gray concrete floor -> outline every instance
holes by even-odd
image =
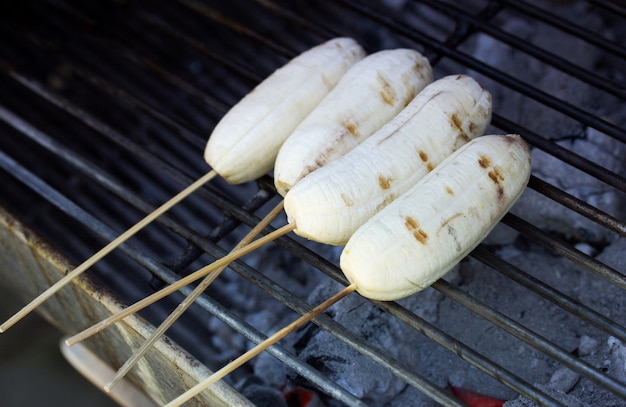
[[[76,372],[62,356],[59,346],[63,334],[36,314],[31,314],[0,336],[0,405],[10,407],[64,406],[69,407],[79,406],[102,407],[112,407],[117,405],[107,395]],[[0,320],[4,321],[23,305],[8,289],[0,284]]]

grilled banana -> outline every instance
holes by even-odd
[[[350,38],[336,38],[313,48],[299,55],[269,76],[232,108],[215,127],[206,146],[204,156],[208,164],[229,183],[237,184],[253,180],[269,172],[272,168],[280,146],[293,131],[330,91],[353,64],[365,56],[365,52],[360,45]]]
[[[341,269],[362,295],[375,300],[395,300],[424,289],[442,276],[474,249],[505,214],[522,193],[530,175],[530,156],[527,144],[519,135],[491,135],[477,138],[460,148],[404,194],[373,217],[355,232],[343,250],[340,260]]]

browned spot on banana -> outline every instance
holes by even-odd
[[[455,113],[450,116],[450,121],[455,128],[457,129],[461,137],[465,138],[465,139],[469,140],[469,138],[465,132],[463,128],[463,123],[462,121],[456,113]],[[472,131],[471,127],[469,131]]]
[[[396,95],[395,92],[389,83],[378,73],[378,80],[382,83],[382,88],[380,94],[384,102],[392,106],[395,104]]]
[[[428,236],[426,232],[421,229],[420,229],[413,232],[413,236],[421,243],[424,244],[427,244],[426,243]]]
[[[346,205],[346,206],[351,207],[355,204],[354,203],[350,198],[349,196],[344,193],[341,193],[340,195],[342,199]]]
[[[407,228],[407,229],[411,230],[415,229],[419,227],[419,224],[415,218],[408,216],[405,218],[405,225]]]
[[[500,172],[497,167],[494,167],[488,174],[490,178],[494,183],[499,184],[502,180],[503,182],[504,178],[502,174]]]
[[[491,165],[491,161],[488,156],[482,155],[479,158],[478,162],[481,167],[486,169],[487,168]]]
[[[451,187],[447,186],[446,187],[446,192],[450,195],[454,195],[454,191]]]
[[[450,119],[453,125],[461,132],[463,132],[462,127],[462,122],[461,120],[456,113],[455,113],[450,116]]]
[[[430,162],[428,161],[429,157],[428,156],[423,150],[419,150],[418,153],[421,160],[426,163],[427,167],[427,169],[429,172],[433,170],[434,169],[434,165]]]
[[[489,178],[496,184],[497,192],[499,201],[503,200],[504,196],[504,189],[501,182],[505,179],[504,178],[503,176],[495,166],[488,174]]]
[[[361,135],[356,124],[351,122],[347,122],[346,124],[345,122],[345,127],[348,131],[351,134],[355,137],[360,137]]]
[[[412,217],[408,216],[405,219],[405,226],[409,231],[413,231],[413,235],[421,244],[426,244],[427,239],[428,235],[423,229],[419,228],[419,224],[417,220]]]
[[[381,175],[379,175],[378,178],[379,185],[381,189],[385,190],[390,188],[391,184],[390,183],[390,178],[385,177]]]

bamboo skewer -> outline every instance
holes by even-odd
[[[156,209],[105,246],[66,275],[34,299],[6,321],[0,327],[0,333],[3,333],[43,303],[57,292],[108,254],[161,215],[206,183],[217,175],[215,171],[211,170]]]
[[[132,355],[116,373],[114,377],[104,386],[104,390],[108,392],[123,378],[150,348],[165,332],[193,303],[221,273],[228,265],[224,265],[206,276],[205,278],[149,336],[139,349],[136,350]],[[282,212],[284,201],[281,200],[271,211],[234,247],[233,252],[247,245],[274,219]]]
[[[290,324],[284,327],[242,355],[194,386],[178,397],[164,406],[167,407],[174,407],[179,406],[201,392],[253,358],[269,347],[285,337],[296,329],[303,325],[352,292],[356,290],[356,285],[351,284],[336,294],[320,304]]]
[[[204,267],[141,300],[121,311],[103,320],[89,328],[67,339],[66,344],[70,346],[83,340],[99,332],[118,321],[144,308],[158,300],[174,292],[216,270],[227,265],[241,257],[276,239],[281,236],[287,234],[295,229],[295,225],[288,224],[268,234],[237,250],[233,251],[227,255]]]

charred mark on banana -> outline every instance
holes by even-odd
[[[381,189],[385,190],[390,188],[391,186],[391,179],[382,175],[379,175],[378,178],[378,182]]]
[[[457,129],[461,137],[465,139],[469,139],[469,138],[462,127],[463,123],[462,121],[457,114],[458,113],[455,113],[450,116],[450,121],[455,128]],[[470,131],[472,131],[472,129],[470,126]]]
[[[344,125],[350,134],[357,138],[359,138],[361,135],[359,131],[358,127],[355,123],[349,122],[348,122]]]
[[[405,225],[407,229],[413,233],[414,238],[423,244],[426,244],[428,237],[428,235],[423,229],[419,228],[419,223],[414,217],[406,216],[405,219]]]
[[[491,161],[488,156],[482,155],[479,158],[478,162],[481,167],[485,169],[489,167],[491,165]]]
[[[413,218],[409,216],[408,215],[405,219],[405,225],[409,230],[416,229],[418,226],[419,228],[419,223]]]
[[[430,172],[431,171],[434,169],[434,165],[427,159],[429,159],[427,154],[422,150],[419,150],[418,153],[421,160],[426,163],[428,171]]]
[[[504,181],[504,177],[497,167],[490,167],[492,166],[491,160],[486,155],[481,155],[478,160],[478,164],[484,169],[492,168],[488,173],[489,178],[495,183],[499,201],[502,201],[504,198],[504,189],[502,183]]]
[[[495,183],[499,200],[503,200],[504,196],[504,189],[501,181],[505,181],[503,176],[500,172],[497,167],[493,167],[491,171],[489,171],[488,175],[491,180]]]
[[[380,93],[380,95],[384,102],[392,107],[395,103],[396,95],[392,87],[382,75],[378,73],[377,77],[382,86]]]

